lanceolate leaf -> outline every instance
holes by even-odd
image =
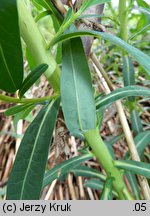
[[[113,160],[114,159],[115,160],[116,159],[114,151],[112,145],[110,145],[110,144],[106,142],[107,143],[105,143],[110,154]]]
[[[83,48],[82,43],[80,38],[75,38],[77,39],[72,39],[68,41],[63,44],[63,56],[62,65],[61,86],[61,90],[62,106],[66,123],[68,128],[72,134],[78,134],[82,131],[84,131],[95,128],[95,120],[96,116],[95,105],[93,94],[93,90],[92,86],[90,73],[89,69]]]
[[[98,101],[96,101],[96,108],[98,109],[104,106],[108,106],[120,99],[122,99],[126,97],[133,96],[150,96],[150,90],[147,88],[139,86],[126,86],[128,87],[121,88],[113,91],[113,92],[102,98],[98,99]]]
[[[80,10],[82,10],[82,12],[88,8],[89,7],[96,5],[105,3],[110,2],[112,1],[110,0],[93,0],[91,1],[87,0],[83,0],[83,4]]]
[[[101,195],[100,200],[112,200],[112,188],[113,180],[115,180],[111,177],[109,177],[107,178],[102,191]]]
[[[96,190],[102,190],[104,186],[104,183],[100,180],[94,179],[90,179],[92,180],[88,180],[84,183],[84,187],[89,187]],[[114,191],[112,191],[113,195],[117,197],[118,197],[118,194]]]
[[[150,164],[142,162],[134,161],[129,161],[131,160],[125,161],[122,160],[118,161],[114,161],[114,165],[119,168],[133,172],[133,173],[138,174],[144,176],[148,178],[150,178]]]
[[[147,32],[149,28],[150,30],[150,24],[149,24],[145,26],[134,34],[132,35],[131,36],[128,40],[132,40],[136,37],[140,35],[145,34],[146,30]]]
[[[6,112],[5,110],[5,114],[6,116],[13,115],[14,115],[23,111],[29,107],[34,107],[35,105],[31,103],[32,104],[25,104],[16,106],[9,108]]]
[[[130,186],[132,190],[132,192],[136,200],[139,200],[140,198],[140,192],[138,187],[138,183],[136,177],[133,173],[129,172],[126,172],[126,176],[129,182]]]
[[[136,139],[134,139],[136,146],[136,147],[138,151],[139,155],[141,155],[144,151],[147,146],[150,145],[150,131],[145,131],[140,133],[134,138]]]
[[[123,60],[123,74],[124,86],[128,86],[135,85],[135,79],[134,66],[130,58],[131,57],[125,56]],[[131,123],[132,129],[135,135],[136,135],[142,131],[143,129],[141,121],[139,117],[139,115],[136,109],[130,108],[131,109],[130,113]],[[129,100],[129,104],[130,102],[129,106],[131,107],[131,103],[132,104],[134,103],[135,99],[134,97],[130,97],[128,98]]]
[[[63,19],[63,18],[59,12],[53,4],[52,1],[48,0],[32,0],[35,2],[48,10],[50,10],[57,18],[60,24],[62,23]]]
[[[72,173],[76,176],[82,176],[90,178],[92,177],[93,178],[98,178],[102,180],[105,180],[106,178],[107,177],[102,174],[97,170],[96,169],[81,165],[79,166],[78,166],[74,168],[70,171]]]
[[[135,135],[137,135],[141,132],[143,131],[143,127],[140,119],[139,114],[137,110],[133,110],[130,115],[132,125],[132,129]]]
[[[42,12],[35,18],[35,22],[37,22],[41,19],[52,14],[49,10],[47,10]]]
[[[134,66],[131,60],[128,56],[125,56],[123,60],[123,74],[124,86],[128,86],[135,85],[135,77]],[[134,133],[134,135],[136,135],[142,131],[143,129],[141,121],[139,117],[139,115],[136,109],[130,108],[131,111],[130,112],[131,123],[132,129]],[[130,97],[128,98],[129,102],[129,107],[132,107],[132,105],[130,104],[134,104],[135,99],[134,97]]]
[[[44,187],[49,184],[54,180],[61,177],[61,176],[70,172],[73,168],[77,166],[81,163],[90,159],[94,156],[93,155],[89,153],[90,154],[85,154],[78,156],[75,157],[63,162],[60,164],[56,166],[47,172],[44,177],[43,186]]]
[[[102,190],[103,188],[103,182],[100,180],[96,179],[93,179],[85,181],[84,186],[84,187],[88,187],[96,190]]]
[[[30,87],[37,81],[44,72],[48,69],[48,65],[46,64],[41,64],[32,71],[29,74],[25,79],[19,91],[19,97],[22,98],[23,96]]]
[[[48,9],[48,7],[44,0],[32,0],[32,1],[34,5],[38,5],[38,4],[43,7],[47,9]]]
[[[140,133],[134,138],[134,140],[136,147],[137,150],[140,157],[141,157],[141,156],[143,153],[145,149],[150,143],[150,133],[149,131],[145,131]],[[126,159],[129,158],[129,152],[127,152],[124,158]]]
[[[145,2],[147,1],[136,0],[136,1],[140,7],[149,8],[149,4],[147,3]]]
[[[68,33],[63,34],[57,37],[52,41],[51,46],[52,46],[57,43],[62,41],[69,40],[67,39],[83,36],[90,36],[101,37],[104,39],[109,41],[113,44],[114,44],[127,52],[132,55],[147,72],[149,75],[150,73],[150,57],[138,49],[132,46],[121,39],[111,34],[97,31],[89,30],[85,31],[76,31]]]
[[[150,9],[148,8],[139,7],[139,10],[145,14],[150,15]]]
[[[50,144],[57,115],[59,104],[59,100],[54,101],[50,104],[45,106],[40,112],[35,119],[30,125],[27,130],[22,141],[19,149],[17,155],[12,171],[9,178],[7,193],[7,199],[16,200],[16,199],[21,200],[30,200],[39,199],[44,175],[47,158]]]
[[[124,86],[136,85],[135,84],[135,79],[134,72],[134,68],[133,64],[131,60],[128,56],[125,56],[123,60],[123,72]]]
[[[17,129],[18,123],[20,119],[25,119],[31,123],[32,122],[34,117],[33,116],[30,112],[34,109],[35,105],[34,103],[34,105],[23,108],[25,109],[20,112],[15,114],[13,121],[14,129],[17,134]],[[29,121],[28,119],[29,117]]]
[[[124,137],[124,134],[122,133],[118,135],[113,137],[112,135],[112,138],[108,140],[109,139],[105,140],[105,143],[111,145],[111,146],[120,141],[120,139]]]
[[[14,92],[18,89],[19,89],[22,83],[23,77],[23,60],[22,53],[20,36],[19,29],[18,20],[17,5],[16,0],[1,0],[0,3],[0,78],[0,89],[1,89],[8,92]]]

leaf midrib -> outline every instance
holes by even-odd
[[[55,170],[51,173],[49,175],[45,176],[44,181],[48,180],[46,179],[48,178],[52,175],[56,174],[58,170],[63,170],[63,169],[76,161],[77,162],[80,160],[85,158],[85,159],[90,157],[90,154],[86,154],[88,155],[83,155],[76,160],[76,158],[75,156],[74,160],[70,161],[69,163],[65,164],[64,165],[59,168],[61,169]],[[91,154],[91,156],[92,156],[92,155]]]
[[[140,130],[140,126],[139,126],[136,114],[136,110],[133,110],[133,114],[134,120],[136,127],[136,128],[138,131],[138,133],[142,132]]]
[[[128,82],[127,80],[128,84],[128,85],[132,85],[131,84],[130,80],[131,82],[130,77],[130,66],[128,57],[126,55],[126,59],[127,69],[127,78]]]
[[[4,62],[4,64],[5,66],[11,81],[12,81],[12,83],[15,89],[17,89],[17,87],[14,82],[13,79],[13,78],[10,71],[6,61],[5,58],[5,57],[1,43],[0,44],[0,51],[2,58]]]
[[[37,134],[33,147],[31,155],[27,168],[23,182],[21,190],[20,199],[22,199],[24,191],[26,181],[30,167],[30,165],[31,165],[35,150],[38,140],[39,135],[41,131],[46,118],[49,112],[49,111],[51,108],[54,102],[54,100],[50,105],[46,112],[44,117],[41,123],[38,131]]]
[[[73,59],[72,51],[71,46],[71,42],[70,40],[70,44],[69,48],[70,46],[71,61],[72,67],[73,77],[75,89],[76,98],[77,104],[77,111],[79,123],[80,129],[83,130],[82,125],[82,123],[80,113],[79,97],[77,89],[77,83],[75,74],[76,72],[74,71],[76,71]]]
[[[125,166],[126,168],[130,168],[131,171],[131,167],[133,169],[134,168],[137,170],[141,170],[142,172],[143,173],[143,172],[150,173],[150,170],[149,169],[145,167],[141,167],[135,164],[129,164],[124,162],[120,162],[119,161],[120,165],[118,163],[118,166]],[[145,174],[140,174],[140,175],[144,175]],[[134,171],[135,173],[137,172],[135,171]],[[139,163],[140,163],[140,162],[139,161]],[[133,171],[134,170],[132,170],[132,171]]]
[[[140,140],[136,146],[137,149],[139,149],[143,142],[148,136],[149,138],[149,134],[148,133],[144,135]]]
[[[25,79],[23,85],[22,83],[22,88],[20,90],[20,95],[21,95],[25,88],[26,91],[26,88],[28,85],[29,84],[33,81],[32,80],[34,81],[34,79],[37,75],[37,74],[39,71],[36,71],[38,72],[34,72],[36,73],[32,75],[34,76],[29,77],[28,81],[27,79],[28,77]],[[42,72],[41,71],[44,71],[42,70],[46,67],[44,65],[41,69],[40,67],[40,75],[41,74],[45,72]],[[31,71],[31,73],[32,73],[32,72]],[[29,75],[30,75],[30,74],[29,73]],[[27,81],[26,82],[26,80],[27,80]],[[34,83],[33,82],[33,84],[34,84]]]
[[[133,189],[136,196],[137,198],[139,196],[137,190],[136,189],[136,185],[135,187],[134,181],[132,177],[130,171],[129,173],[130,180],[132,183]]]
[[[147,89],[139,89],[141,90],[132,89],[129,90],[125,89],[125,90],[118,92],[117,92],[114,94],[105,96],[105,98],[101,99],[99,99],[101,100],[96,103],[96,106],[102,103],[103,103],[109,99],[110,100],[110,99],[122,94],[124,94],[124,92],[127,92],[129,94],[131,92],[133,92],[133,90],[136,92],[140,92],[138,91],[146,93],[147,91]],[[127,96],[129,95],[125,96],[123,97],[129,97]],[[117,100],[119,100],[118,98]],[[110,103],[112,102],[108,102]]]

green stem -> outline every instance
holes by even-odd
[[[49,66],[48,70],[45,73],[45,75],[50,84],[56,92],[59,92],[60,90],[60,70],[55,60],[50,51],[46,49],[47,46],[45,41],[40,32],[32,16],[28,10],[24,0],[18,0],[17,3],[18,3],[19,21],[21,35],[27,46],[29,50],[37,65],[44,63],[48,64]]]
[[[99,129],[95,129],[84,133],[85,138],[89,144],[93,151],[93,152],[95,155],[100,164],[102,165],[106,172],[108,176],[114,177],[115,179],[113,182],[113,186],[115,190],[118,194],[119,198],[123,200],[127,199],[130,200],[134,200],[128,191],[124,182],[123,179],[121,172],[114,166],[112,157],[111,156],[106,146],[101,138],[99,133]]]
[[[119,12],[120,28],[120,35],[121,39],[124,39],[122,40],[127,41],[128,39],[128,25],[127,27],[128,23],[128,15],[127,4],[128,0],[119,0]]]
[[[37,103],[47,101],[49,101],[59,96],[59,95],[56,94],[52,96],[48,96],[40,98],[33,98],[29,99],[25,98],[21,99],[8,96],[4,95],[1,95],[0,93],[0,101],[3,101],[13,103]]]
[[[120,35],[121,39],[122,39],[126,41],[128,40],[128,19],[127,6],[127,2],[130,0],[119,0],[119,10],[120,28]],[[149,185],[147,179],[140,176],[138,176],[138,178],[143,194],[145,199],[149,200],[150,198],[150,192]],[[140,158],[136,149],[134,142],[134,140],[131,140],[131,146],[129,146],[130,151],[131,153],[132,159],[137,160],[135,161],[140,161]],[[129,100],[128,102],[128,106],[131,112],[133,104],[133,103],[134,102]],[[126,52],[124,52],[122,54],[124,58],[126,56]]]

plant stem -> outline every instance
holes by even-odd
[[[123,107],[120,101],[117,101],[116,104],[116,106],[120,120],[125,136],[128,146],[131,156],[132,159],[136,161],[140,161],[140,158],[137,151],[131,131],[127,120],[126,117]],[[91,59],[96,66],[99,70],[102,75],[105,79],[111,91],[112,91],[115,89],[112,83],[107,74],[101,65],[96,56],[92,53],[91,55]],[[141,176],[138,176],[139,182],[144,195],[144,198],[148,200],[150,199],[150,191],[148,183],[146,178]]]
[[[133,137],[130,130],[123,108],[120,102],[116,102],[116,104],[118,108],[118,112],[121,118],[120,119],[121,122],[123,127],[126,138],[131,155],[132,159],[136,161],[140,161],[140,157],[139,156],[134,142]],[[119,0],[119,11],[120,29],[120,36],[124,41],[128,41],[128,17],[127,2],[128,4],[129,0]],[[146,178],[138,175],[138,179],[145,199],[150,200],[150,190],[148,182]],[[129,100],[129,109],[131,110],[133,102]],[[123,58],[124,56],[125,58],[126,53],[124,50],[122,53]]]
[[[123,200],[127,199],[129,200],[133,200],[132,196],[131,196],[126,187],[125,183],[124,183],[122,175],[120,171],[114,167],[113,161],[110,154],[99,133],[99,129],[95,129],[84,133],[85,138],[89,144],[93,151],[93,152],[95,155],[100,164],[102,165],[106,172],[108,176],[114,177],[115,179],[113,182],[113,186],[116,191],[118,194],[119,198]]]
[[[49,50],[46,50],[46,43],[40,32],[32,16],[28,10],[25,2],[23,1],[25,0],[17,0],[18,5],[19,19],[19,23],[21,35],[27,46],[27,47],[29,50],[37,65],[44,63],[48,64],[50,66],[49,67],[45,73],[45,75],[50,84],[56,92],[59,92],[60,90],[60,70],[54,58]]]
[[[128,0],[120,0],[119,3],[119,12],[120,28],[120,37],[125,41],[129,40],[128,39],[128,27],[127,29],[128,21],[128,17],[127,4]]]
[[[59,96],[59,95],[56,94],[52,96],[48,96],[40,98],[35,98],[27,99],[25,98],[21,99],[8,96],[4,95],[1,95],[0,93],[0,101],[3,101],[13,103],[37,103],[47,101],[49,101]]]
[[[120,120],[123,128],[123,129],[128,145],[131,156],[132,159],[136,161],[141,161],[136,148],[135,145],[133,137],[128,124],[123,108],[120,102],[116,102],[118,108],[117,109],[120,117],[121,116]],[[140,175],[136,176],[138,177],[139,183],[140,185],[145,199],[150,200],[150,191],[148,182],[146,178],[142,176],[138,176]]]

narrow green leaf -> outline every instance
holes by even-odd
[[[62,64],[62,45],[60,42],[57,46],[56,55],[56,61],[58,64]],[[52,20],[53,22],[53,26],[56,34],[58,32],[60,28],[60,24],[55,16],[56,15],[51,15]]]
[[[29,113],[30,115],[30,121],[28,122],[32,122],[33,118],[32,113],[31,115],[30,112],[34,109],[35,105],[31,105],[33,106],[26,107],[20,112],[15,114],[13,121],[14,129],[16,133],[17,131],[17,129],[18,121],[22,119],[26,119],[28,121],[26,118],[29,116]]]
[[[104,185],[102,181],[97,179],[93,179],[85,181],[84,186],[84,187],[88,187],[96,190],[102,190],[103,189],[103,185]]]
[[[114,179],[115,178],[109,177],[107,178],[102,191],[101,193],[100,200],[112,200],[112,186]]]
[[[104,106],[108,106],[120,99],[122,99],[126,97],[133,96],[150,96],[150,90],[147,88],[139,86],[129,86],[115,90],[109,94],[102,98],[98,99],[98,101],[96,101],[96,108],[98,109]]]
[[[35,18],[35,22],[37,22],[43,18],[52,14],[49,10],[45,10],[47,11],[43,11]]]
[[[32,71],[29,74],[25,79],[23,82],[21,87],[19,91],[19,97],[22,98],[26,91],[37,81],[44,72],[48,69],[48,65],[46,64],[41,64]]]
[[[35,6],[38,11],[42,11],[43,10],[43,6],[42,6],[39,4],[38,3],[36,0],[31,0],[32,4]],[[45,8],[45,7],[44,6],[44,8]]]
[[[138,9],[145,14],[150,15],[150,9],[149,8],[145,8],[141,7]]]
[[[61,24],[63,20],[63,18],[52,2],[53,1],[47,0],[31,0],[33,1],[40,5],[46,9],[51,11],[57,19],[59,22]]]
[[[102,112],[96,112],[97,124],[100,131],[101,129],[104,117],[104,110],[103,108]]]
[[[34,108],[35,105],[31,103],[32,104],[28,104],[18,105],[10,108],[5,111],[5,116],[15,115],[15,114],[19,113],[29,107],[33,106]]]
[[[128,41],[129,39],[129,41],[135,39],[135,37],[136,37],[140,35],[145,34],[145,32],[147,32],[150,28],[150,24],[147,25],[143,27],[137,32],[134,34],[130,36],[132,37],[129,37]]]
[[[134,139],[135,145],[139,155],[141,157],[144,152],[145,148],[150,144],[150,131],[146,131],[139,133]],[[128,157],[128,160],[130,156],[128,150],[127,153],[126,153],[124,158],[127,159]]]
[[[86,9],[95,5],[103,4],[109,2],[111,2],[111,0],[93,0],[91,1],[87,0],[83,0],[83,4],[80,9],[83,13]]]
[[[6,130],[4,130],[0,132],[0,136],[4,135],[8,135],[16,139],[18,138],[22,138],[22,135],[16,134],[15,132],[11,132]]]
[[[21,43],[19,29],[18,20],[17,5],[16,0],[1,0],[0,3],[0,78],[1,76],[0,83],[0,89],[12,93],[18,90],[20,87],[22,83],[23,77],[23,61]]]
[[[146,8],[149,8],[149,4],[147,3],[145,2],[147,1],[142,0],[144,1],[138,0],[135,1],[137,2],[139,6]]]
[[[50,105],[46,105],[39,113],[35,119],[30,125],[27,130],[24,136],[19,149],[17,155],[12,171],[9,178],[7,192],[7,199],[14,200],[30,200],[39,199],[44,175],[45,169],[49,148],[57,115],[59,104],[59,100],[52,101]]]
[[[87,154],[80,155],[63,162],[60,164],[56,166],[47,172],[44,177],[43,186],[44,187],[49,184],[51,184],[52,181],[58,178],[63,175],[68,173],[75,167],[79,165],[79,164],[92,158],[93,156],[93,155],[89,153]]]
[[[111,145],[112,146],[118,142],[120,141],[120,139],[124,137],[124,134],[122,133],[116,136],[112,136],[111,138],[104,141],[105,143]]]
[[[132,193],[136,200],[140,200],[140,192],[138,187],[138,183],[136,178],[135,175],[130,172],[126,172],[126,176],[129,182],[130,186],[132,190]]]
[[[62,63],[61,86],[61,90],[62,106],[66,123],[68,128],[72,134],[79,134],[83,131],[89,130],[90,129],[94,129],[96,124],[95,122],[96,116],[95,105],[92,85],[90,73],[83,47],[80,37],[76,39],[73,39],[64,43],[63,46],[63,58]]]
[[[98,178],[102,180],[105,180],[106,178],[107,177],[102,174],[97,170],[96,169],[81,165],[79,166],[78,166],[74,168],[70,171],[72,173],[76,176],[81,176],[89,178]]]
[[[60,24],[63,22],[63,17],[59,11],[58,12],[58,8],[57,10],[55,6],[52,2],[53,1],[47,0],[41,0],[44,1],[46,5],[47,5],[49,9],[54,15],[57,19]]]
[[[136,145],[137,151],[138,149],[138,154],[141,156],[147,146],[150,145],[150,131],[144,131],[146,132],[142,132],[136,136],[134,140]]]
[[[130,58],[126,55],[123,59],[123,74],[124,86],[130,86],[135,84],[135,77],[134,66]],[[131,123],[132,129],[135,135],[136,135],[142,131],[143,129],[143,127],[137,111],[135,108],[134,101],[135,103],[135,98],[133,97],[129,97],[128,100],[128,105],[130,109],[130,113]]]
[[[110,41],[111,43],[116,45],[130,54],[135,58],[147,72],[149,75],[150,73],[150,57],[138,49],[132,46],[126,42],[119,38],[111,34],[97,31],[89,30],[85,31],[77,31],[66,33],[63,34],[55,38],[54,39],[51,43],[51,46],[55,45],[56,43],[60,42],[73,38],[84,36],[90,36],[101,37],[106,40]]]
[[[88,187],[96,190],[100,190],[101,191],[102,190],[104,186],[103,182],[100,182],[102,181],[95,179],[91,179],[93,180],[88,180],[84,183],[84,187]],[[113,190],[112,192],[115,197],[118,197],[118,194]]]
[[[116,159],[114,151],[112,145],[111,145],[107,142],[105,143],[110,154],[113,160],[115,160]]]
[[[70,7],[66,14],[62,24],[62,26],[68,21],[69,21],[74,14],[74,10],[71,8]]]
[[[126,55],[123,59],[123,74],[124,86],[136,85],[135,84],[134,69],[133,63],[132,63],[131,59],[127,56]]]
[[[130,171],[136,174],[138,174],[144,176],[148,178],[150,178],[150,164],[142,162],[134,161],[130,161],[132,160],[126,161],[121,160],[117,161],[114,161],[114,165],[119,168]]]
[[[32,0],[32,1],[35,6],[39,5],[47,9],[48,9],[48,7],[44,0]]]
[[[131,121],[132,125],[132,129],[135,135],[137,135],[144,130],[143,129],[143,128],[140,117],[139,118],[139,114],[137,110],[133,110],[130,114]]]

